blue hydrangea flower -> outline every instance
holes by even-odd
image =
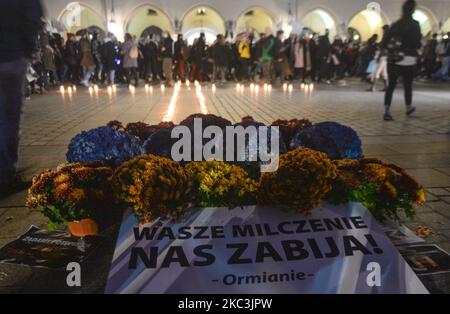
[[[361,145],[361,141],[356,132],[351,128],[335,122],[322,122],[300,131],[295,135],[290,145],[292,149],[300,147],[305,147],[326,153],[331,159],[359,159],[363,157]]]
[[[103,161],[113,166],[117,166],[141,154],[141,147],[138,139],[130,135],[125,132],[116,130],[108,126],[105,126],[90,130],[81,132],[72,139],[68,147],[68,151],[66,155],[68,162],[80,162]]]
[[[165,157],[171,159],[171,154],[172,146],[174,143],[174,139],[171,138],[172,129],[160,129],[152,134],[144,143],[142,146],[143,153],[155,155]]]

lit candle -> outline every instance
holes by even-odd
[[[186,82],[186,87],[190,87],[190,82],[188,79]]]
[[[255,93],[258,94],[259,92],[259,85],[256,85],[254,88]]]
[[[303,89],[305,88],[305,84],[303,83],[301,83],[300,88]]]
[[[161,92],[163,92],[164,94],[165,89],[165,85],[163,84],[161,84]]]
[[[94,91],[92,86],[89,86],[88,90],[89,90],[90,95],[92,96],[93,92]]]
[[[291,83],[288,88],[290,94],[291,92],[292,94],[293,89],[293,85]]]
[[[236,89],[239,93],[240,89],[240,85],[238,82],[236,85]]]
[[[94,85],[94,89],[95,93],[98,93],[99,92],[99,88],[98,85]]]
[[[145,84],[145,91],[148,92],[149,92],[149,85],[147,84]]]
[[[72,92],[72,87],[69,86],[67,90],[70,95]]]
[[[244,85],[240,85],[240,92],[243,93],[245,89],[245,86]]]
[[[309,87],[310,85],[310,90],[313,91],[314,89],[314,85],[315,84],[311,83],[310,83]]]
[[[117,90],[117,86],[113,84],[112,87],[113,92],[115,93]]]
[[[216,91],[216,85],[214,84],[212,84],[212,92],[215,93]]]
[[[109,95],[111,96],[112,95],[113,89],[111,86],[108,86],[107,90]]]
[[[284,83],[283,86],[283,91],[287,91],[288,86],[287,83]]]
[[[253,92],[255,88],[255,86],[252,82],[250,85],[250,91]]]
[[[72,88],[75,93],[77,90],[77,89],[76,85],[73,85]]]
[[[264,83],[263,89],[265,90],[263,91],[267,91],[268,90],[268,86],[267,83]]]
[[[65,91],[65,90],[64,86],[62,86],[64,85],[60,86],[60,91],[63,95]]]

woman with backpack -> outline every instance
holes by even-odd
[[[134,78],[135,82],[135,86],[137,87],[139,83],[138,70],[137,72],[138,66],[139,49],[137,43],[128,32],[125,36],[125,41],[122,48],[123,62],[123,66],[125,73],[128,85],[132,84],[131,83],[131,79]]]
[[[399,77],[403,77],[404,93],[406,108],[406,115],[411,115],[416,109],[412,104],[412,85],[416,70],[416,66],[418,59],[418,51],[421,46],[421,31],[419,23],[413,19],[413,13],[415,12],[416,4],[415,0],[407,0],[403,5],[402,9],[403,13],[401,19],[394,23],[390,29],[386,33],[382,43],[382,49],[387,49],[388,53],[388,72],[389,82],[386,90],[384,103],[385,107],[385,113],[383,117],[385,121],[392,121],[393,119],[390,112],[390,108],[394,91]]]

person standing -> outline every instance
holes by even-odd
[[[243,35],[239,43],[238,49],[240,64],[240,69],[239,78],[241,81],[248,82],[249,80],[249,68],[251,57],[251,47],[248,38],[247,34]]]
[[[7,195],[19,187],[16,172],[16,165],[18,158],[18,152],[20,121],[22,102],[23,85],[29,62],[37,48],[37,37],[43,26],[41,19],[43,15],[43,10],[39,0],[16,1],[0,0],[0,194]]]
[[[106,78],[109,85],[114,85],[115,81],[116,63],[116,38],[112,33],[108,33],[106,37],[104,38],[104,42],[102,52],[102,58],[103,64],[105,71]]]
[[[318,63],[317,65],[318,77],[317,82],[321,82],[324,78],[326,83],[326,84],[330,84],[330,74],[329,67],[331,56],[331,44],[329,38],[329,33],[327,29],[325,35],[319,36],[317,50],[316,49]]]
[[[138,65],[139,49],[137,43],[128,32],[125,36],[125,41],[122,48],[123,62],[123,69],[124,69],[128,85],[130,85],[133,77],[135,81],[135,86],[137,87],[139,83],[138,72],[137,73]]]
[[[400,76],[403,78],[405,104],[406,104],[406,115],[411,115],[416,109],[412,104],[412,86],[418,59],[418,51],[421,46],[421,31],[419,23],[412,18],[416,8],[416,4],[415,0],[408,0],[403,4],[402,11],[402,15],[401,19],[394,23],[387,32],[381,45],[383,49],[388,49],[388,72],[389,82],[386,90],[384,103],[385,111],[383,119],[387,121],[393,120],[390,110],[393,94]]]
[[[212,83],[216,83],[215,82],[218,72],[220,75],[221,84],[226,84],[226,70],[228,66],[229,53],[223,35],[219,34],[217,38],[216,42],[212,48],[213,69],[212,78]]]
[[[82,55],[81,65],[83,69],[83,77],[82,84],[87,87],[89,86],[91,78],[95,71],[95,62],[94,57],[92,51],[92,47],[91,42],[89,38],[89,32],[84,32],[80,41],[80,48]]]
[[[287,57],[286,55],[286,51],[287,49],[283,41],[284,33],[284,31],[281,30],[277,31],[276,37],[274,42],[274,46],[273,50],[274,54],[274,63],[273,61],[275,74],[273,77],[274,79],[278,76],[279,76],[281,85],[284,83],[286,74],[286,68],[285,61]]]
[[[99,38],[99,36],[98,32],[94,32],[91,44],[92,46],[92,52],[94,59],[95,65],[95,69],[94,80],[97,82],[102,82],[103,71],[102,52],[102,44]]]
[[[269,84],[271,83],[271,77],[273,57],[273,53],[275,42],[275,40],[271,32],[270,28],[267,28],[261,43],[261,59],[263,74],[263,79],[264,83]]]
[[[446,34],[446,39],[445,36],[441,43],[438,44],[436,49],[437,53],[438,56],[440,60],[441,66],[432,76],[433,79],[435,79],[443,81],[449,81],[450,79],[449,75],[450,65],[450,32]]]
[[[303,36],[299,35],[295,37],[293,47],[293,58],[294,76],[294,80],[301,76],[301,82],[305,84],[306,70],[307,50],[306,45],[306,41],[301,37]]]
[[[80,55],[79,48],[76,38],[75,34],[69,33],[67,35],[67,41],[65,46],[64,59],[67,66],[67,70],[66,74],[65,81],[74,84],[78,84],[79,80],[79,59]]]
[[[166,84],[169,88],[170,87],[172,86],[173,76],[172,65],[173,67],[173,40],[170,35],[171,34],[167,31],[166,30],[163,34],[163,38],[161,50],[162,62],[163,72],[165,79]]]
[[[184,40],[183,39],[183,35],[179,34],[177,38],[177,40],[174,45],[174,60],[176,64],[176,74],[180,80],[184,83],[186,79],[186,63],[185,54],[186,44]]]

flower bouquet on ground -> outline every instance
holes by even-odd
[[[113,194],[111,188],[111,179],[113,172],[111,168],[95,161],[94,163],[80,163],[62,164],[57,169],[45,171],[33,178],[32,185],[28,192],[26,204],[29,208],[41,210],[44,215],[50,220],[49,229],[55,229],[61,225],[68,225],[71,233],[78,236],[89,235],[94,235],[98,230],[98,223],[103,225],[108,222],[113,206]],[[79,232],[73,232],[72,226],[79,230],[81,221],[89,228],[84,235]]]
[[[299,148],[280,156],[278,171],[270,173],[263,173],[260,180],[258,195],[258,204],[265,206],[274,206],[293,211],[305,214],[309,214],[312,209],[319,204],[325,195],[331,191],[331,183],[336,177],[336,167],[325,153],[303,148]]]
[[[364,158],[358,161],[352,160],[345,160],[335,161],[338,171],[338,175],[333,184],[333,189],[326,197],[327,201],[334,204],[340,204],[353,201],[362,203],[365,207],[369,209],[376,219],[383,222],[387,219],[401,220],[400,214],[402,213],[407,217],[412,218],[415,214],[414,204],[421,206],[425,201],[424,190],[417,182],[414,178],[407,174],[405,170],[395,165],[383,162],[374,158]]]
[[[133,136],[125,132],[116,130],[108,126],[104,126],[86,132],[82,132],[72,139],[68,147],[68,151],[66,156],[68,162],[83,162],[102,161],[113,166],[117,166],[126,161],[136,156],[141,154],[141,149],[139,141]]]
[[[133,209],[136,216],[141,223],[146,223],[161,217],[177,219],[181,218],[185,213],[186,208],[190,206],[190,201],[191,184],[188,174],[182,166],[175,162],[166,158],[152,155],[144,155],[135,158],[123,164],[115,171],[113,179],[113,188],[118,200],[122,201]]]
[[[326,153],[331,159],[358,159],[362,158],[362,154],[361,141],[356,132],[351,128],[335,122],[321,122],[299,131],[294,137],[291,143],[291,148],[304,147],[312,149]]]
[[[256,204],[257,182],[249,177],[246,171],[235,165],[220,161],[208,161],[206,162],[192,162],[186,165],[186,169],[192,180],[194,185],[195,204],[200,207],[226,207],[233,208],[241,206]]]
[[[300,119],[282,120],[280,119],[275,121],[270,125],[273,126],[278,126],[279,128],[284,141],[287,144],[291,143],[292,140],[295,135],[296,134],[300,131],[307,128],[313,126],[312,122],[307,119]]]

